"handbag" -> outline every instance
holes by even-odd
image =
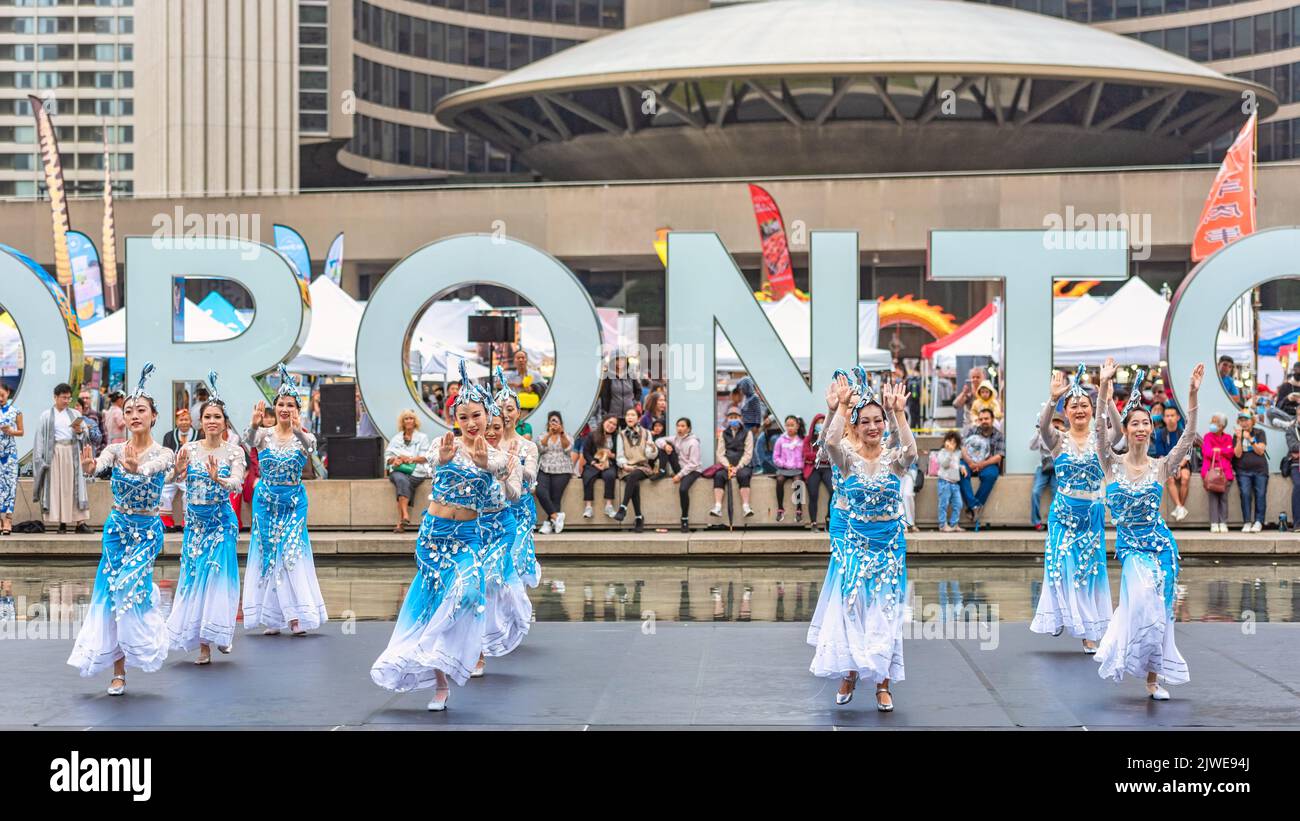
[[[718,471],[723,469],[724,467],[721,463],[717,463],[701,471],[702,478],[711,479]]]
[[[1218,466],[1218,458],[1216,454],[1211,465],[1203,477],[1203,483],[1204,487],[1207,492],[1220,493],[1226,492],[1228,483],[1225,473],[1222,468]]]
[[[415,463],[402,463],[391,467],[391,472],[400,472],[409,475],[413,474],[415,467]]]

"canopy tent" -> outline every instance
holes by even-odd
[[[287,366],[292,373],[329,376],[355,376],[355,361],[356,339],[364,308],[328,277],[317,277],[309,286],[311,297],[311,322],[306,342],[300,352]]]
[[[790,294],[777,301],[759,303],[771,324],[797,366],[804,372],[809,371],[811,358],[811,309],[809,304]],[[892,368],[892,356],[889,351],[873,347],[861,334],[861,320],[864,310],[871,317],[878,306],[874,301],[859,304],[859,341],[858,362],[872,371]],[[721,372],[736,372],[746,370],[740,358],[720,329],[715,332],[715,370]]]
[[[198,303],[198,307],[214,319],[226,326],[234,335],[243,331],[247,326],[247,322],[230,302],[217,291],[212,291]]]
[[[994,300],[948,335],[922,347],[922,358],[932,360],[938,370],[951,370],[955,368],[957,356],[973,356],[997,359],[999,357],[1001,333],[1000,300]]]
[[[1101,365],[1109,356],[1124,364],[1155,365],[1161,361],[1161,339],[1169,303],[1139,278],[1132,277],[1092,315],[1054,335],[1054,364],[1069,368],[1081,363],[1091,366]],[[1218,353],[1245,360],[1252,357],[1251,341],[1222,331],[1218,338]]]
[[[1053,336],[1055,337],[1089,319],[1102,309],[1105,301],[1086,294],[1069,300],[1070,304],[1054,316],[1053,323]],[[1058,298],[1057,302],[1063,301]]]
[[[105,359],[112,357],[122,357],[126,355],[126,307],[116,311],[90,326],[83,329],[83,347],[85,357]],[[216,320],[190,300],[186,300],[184,319],[184,341],[192,342],[221,340],[237,336],[229,328]]]
[[[413,334],[408,363],[412,376],[417,379],[430,379],[438,381],[454,381],[459,379],[459,363],[463,358],[466,362],[466,370],[470,378],[475,380],[488,378],[489,369],[472,358],[437,344],[423,336]]]
[[[1259,350],[1260,355],[1277,356],[1284,348],[1295,346],[1300,338],[1300,311],[1261,311],[1259,315],[1259,333],[1260,337]]]
[[[468,318],[471,314],[494,309],[487,301],[475,295],[467,300],[441,300],[431,303],[416,324],[414,336],[423,338],[432,344],[455,351],[470,353],[477,351],[477,344],[468,342]]]

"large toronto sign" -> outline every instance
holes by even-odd
[[[312,321],[309,296],[292,264],[271,246],[244,240],[132,237],[126,241],[128,371],[135,374],[147,359],[157,365],[157,383],[197,381],[213,368],[222,374],[222,393],[239,425],[262,393],[256,379],[301,350]],[[430,427],[444,425],[423,406],[406,366],[412,328],[429,304],[450,290],[484,282],[511,289],[538,308],[549,327],[555,344],[555,372],[536,415],[560,410],[572,430],[588,417],[596,403],[601,370],[602,334],[594,304],[574,273],[547,252],[508,236],[477,234],[437,239],[406,257],[382,278],[366,306],[356,341],[357,384],[374,423],[386,437],[394,435],[398,409],[414,407]],[[714,232],[670,232],[665,280],[668,352],[702,352],[689,358],[711,376],[715,365],[715,332],[724,334],[776,414],[810,417],[824,408],[824,389],[834,370],[855,362],[858,350],[859,250],[856,232],[812,231],[810,241],[811,351],[806,377],[759,306],[735,261]],[[1076,231],[1063,243],[1057,230],[944,230],[930,233],[927,277],[936,280],[999,280],[1005,301],[1002,366],[1007,430],[1015,437],[1032,429],[1048,388],[1052,364],[1052,284],[1054,279],[1122,280],[1128,276],[1129,242],[1125,231]],[[1176,397],[1183,392],[1196,362],[1214,363],[1216,331],[1227,309],[1242,293],[1269,279],[1300,275],[1300,227],[1261,230],[1213,255],[1188,275],[1162,321],[1166,377]],[[82,349],[75,325],[65,322],[66,308],[33,264],[11,250],[0,248],[0,304],[10,312],[25,347],[25,371],[14,400],[32,415],[49,404],[53,385],[74,375]],[[181,341],[173,328],[175,280],[189,277],[233,279],[250,293],[256,311],[247,329],[234,338],[204,342]],[[713,453],[717,406],[712,379],[668,366],[672,417],[691,417],[705,453]],[[1216,380],[1202,394],[1200,416],[1232,411],[1231,401]],[[1032,473],[1039,459],[1028,449],[1011,447],[1007,455],[1008,472]],[[172,418],[172,390],[155,389],[160,419]],[[31,449],[35,425],[29,425],[18,449],[24,457]],[[1281,436],[1268,443],[1274,459],[1285,449]]]

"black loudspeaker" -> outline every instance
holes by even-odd
[[[325,437],[354,437],[357,432],[357,416],[356,387],[353,383],[321,384],[320,391],[320,436]]]
[[[515,338],[515,317],[506,315],[469,315],[468,320],[468,342],[513,342]]]
[[[332,437],[327,438],[328,479],[374,479],[383,477],[383,463],[384,443],[381,437]]]

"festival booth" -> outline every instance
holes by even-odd
[[[291,372],[314,376],[355,377],[356,338],[363,311],[362,305],[347,294],[330,278],[321,276],[315,279],[309,286],[311,297],[311,322],[307,339],[299,353],[287,366]]]
[[[955,376],[958,357],[974,357],[983,361],[1000,359],[1002,334],[1001,309],[1000,299],[995,299],[948,335],[922,346],[922,377],[928,387],[925,405],[927,419],[931,422],[945,421],[950,423],[956,416],[951,406],[942,402],[939,387],[939,378],[944,375]]]
[[[126,308],[124,307],[82,330],[83,354],[88,358],[107,359],[113,357],[124,357],[126,353]],[[184,318],[184,341],[194,342],[223,340],[236,336],[228,327],[213,318],[192,301],[186,300]]]

